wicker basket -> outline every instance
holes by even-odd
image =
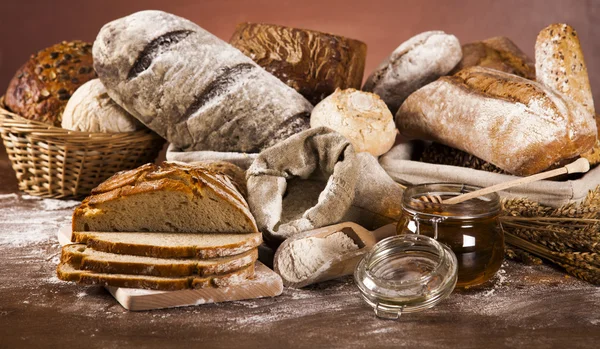
[[[19,184],[19,189],[32,195],[53,198],[74,198],[87,195],[93,188],[118,171],[135,168],[145,163],[154,161],[165,142],[162,138],[148,130],[124,133],[92,133],[67,130],[24,118],[5,109],[4,97],[0,97],[0,132]]]

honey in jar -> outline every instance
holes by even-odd
[[[499,221],[499,216],[501,208],[499,197],[496,193],[488,194],[454,205],[426,202],[420,199],[424,196],[439,196],[442,200],[480,189],[479,187],[460,184],[436,183],[418,185],[407,188],[404,194],[402,205],[402,215],[397,228],[397,234],[406,234],[413,233],[427,235],[450,247],[456,256],[458,267],[458,279],[456,287],[461,288],[466,288],[484,283],[494,276],[502,264],[504,255],[504,237],[502,228]]]

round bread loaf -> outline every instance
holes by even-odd
[[[79,86],[97,76],[93,68],[92,45],[81,41],[73,41],[71,42],[62,42],[45,49],[33,55],[17,72],[9,84],[5,99],[5,104],[9,109],[25,118],[50,124],[59,127],[61,126],[61,116],[69,98]]]
[[[311,128],[325,126],[338,132],[348,139],[353,146],[356,152],[368,152],[375,156],[381,155],[387,152],[394,144],[397,132],[392,115],[381,98],[375,94],[352,89],[338,90],[326,98],[315,107],[311,115]]]
[[[288,85],[293,88],[315,105],[338,88],[360,88],[363,76],[366,57],[367,46],[363,42],[335,35],[309,30],[285,27],[271,24],[247,23],[241,23],[237,27],[230,41],[232,45],[254,60],[259,65]]]
[[[190,21],[174,15],[159,11],[142,11],[108,23],[100,31],[93,47],[94,67],[112,99],[151,129],[183,151],[204,150],[256,153],[296,133],[309,128],[309,116],[313,106],[298,93],[267,72],[238,50]]]
[[[442,31],[430,31],[416,35],[403,43],[393,51],[391,55],[381,63],[377,69],[369,76],[362,90],[378,94],[385,102],[394,115],[406,98],[413,92],[451,71],[462,58],[461,46],[457,38]]]
[[[113,101],[108,95],[105,87],[99,79],[93,79],[78,88],[68,102],[63,114],[62,121],[62,127],[66,129],[87,132],[104,132],[108,133],[127,132],[135,131],[143,127],[141,123]]]

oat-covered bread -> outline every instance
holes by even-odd
[[[68,102],[62,116],[62,128],[72,130],[88,132],[104,132],[108,133],[131,132],[144,128],[143,124],[114,102],[108,95],[105,88],[99,79],[94,79],[89,81],[77,89]]]
[[[413,92],[451,71],[460,60],[462,55],[460,44],[457,38],[442,31],[429,31],[417,35],[404,42],[390,54],[368,78],[364,85],[363,90],[378,94],[385,102],[394,115],[406,98]]]
[[[59,127],[61,126],[61,116],[69,98],[79,86],[97,76],[93,68],[92,45],[81,41],[64,42],[64,41],[36,53],[18,70],[9,84],[5,98],[5,105],[15,113],[29,119],[46,123]]]
[[[211,171],[205,168],[165,162],[160,165],[146,164],[136,169],[117,173],[94,189],[91,193],[73,213],[73,231],[120,232],[174,232],[197,233],[258,233],[254,219],[250,212],[246,201],[228,176]]]
[[[318,103],[337,89],[355,88],[360,90],[365,66],[367,47],[363,42],[331,34],[310,30],[286,27],[271,24],[253,23],[240,23],[237,27],[229,43],[251,58],[260,66],[300,93],[314,105]]]
[[[93,46],[94,67],[112,99],[151,129],[183,151],[200,150],[210,150],[228,152],[258,152],[296,133],[309,128],[309,116],[312,106],[304,97],[259,66],[241,52],[192,22],[180,17],[160,11],[142,11],[108,23],[100,31]]]
[[[433,140],[467,152],[495,165],[510,173],[518,175],[530,175],[547,169],[556,163],[579,156],[592,148],[597,138],[597,129],[594,119],[594,107],[585,64],[577,36],[573,29],[566,25],[558,24],[541,30],[536,43],[536,82],[489,68],[475,66],[464,69],[453,76],[445,76],[413,93],[404,103],[396,115],[396,124],[401,134],[408,138]]]
[[[500,36],[491,38],[478,42],[469,43],[462,46],[462,59],[450,73],[453,74],[465,68],[473,66],[481,66],[517,75],[530,80],[536,80],[534,61],[530,58],[513,43],[509,38]]]

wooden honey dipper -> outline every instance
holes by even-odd
[[[581,158],[563,167],[533,175],[501,183],[457,196],[444,200],[443,201],[439,195],[432,195],[422,196],[418,199],[424,202],[442,204],[456,204],[484,195],[492,193],[513,187],[564,174],[579,173],[584,173],[590,170],[590,166],[588,160],[584,158]]]

